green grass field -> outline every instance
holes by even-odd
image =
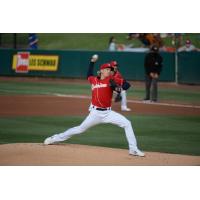
[[[195,155],[200,155],[200,116],[165,116],[153,115],[141,116],[129,115],[128,118],[132,121],[140,148],[146,151],[166,152],[173,153]],[[46,137],[56,133],[62,132],[67,129],[80,124],[84,117],[76,116],[67,116],[43,117],[39,116],[33,117],[11,117],[0,117],[0,143],[31,142],[42,142]],[[50,83],[44,82],[18,82],[0,81],[0,95],[40,94],[50,94],[54,93],[71,94],[90,94],[90,86],[86,84],[78,85],[79,84],[58,83],[54,82]],[[93,127],[85,133],[72,138],[66,142],[73,143],[84,144],[102,146],[120,148],[128,148],[123,129],[117,127],[112,125],[100,125],[97,127]],[[177,89],[162,89],[160,96],[161,99],[171,99],[179,102],[197,102],[200,98],[200,91]],[[137,87],[128,93],[129,96],[137,98],[142,98],[144,94],[144,89],[141,87]]]
[[[200,155],[200,136],[199,132],[200,128],[200,117],[183,117],[179,116],[175,117],[167,116],[166,117],[160,116],[133,116],[127,117],[131,120],[134,127],[139,146],[142,150],[149,151],[164,152],[193,155]],[[29,142],[37,142],[41,143],[46,137],[56,133],[59,133],[71,127],[76,126],[81,123],[84,117],[73,117],[69,116],[61,117],[36,117],[16,117],[0,118],[0,144],[6,143]],[[73,137],[65,142],[70,143],[83,144],[101,146],[127,149],[128,147],[123,129],[112,125],[99,125],[90,129],[84,133]],[[148,123],[148,127],[144,125]]]

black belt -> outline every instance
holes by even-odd
[[[94,106],[92,107],[99,111],[103,111],[110,110],[110,108],[97,108],[99,107],[95,108]]]

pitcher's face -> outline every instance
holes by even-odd
[[[102,78],[106,78],[110,76],[111,74],[111,69],[110,68],[106,68],[101,70],[101,75],[104,77]]]

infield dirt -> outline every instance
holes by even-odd
[[[149,166],[153,165],[160,166],[158,165],[164,166],[168,165],[169,166],[200,165],[200,156],[193,156],[161,153],[145,152],[147,157],[140,157],[132,156],[128,154],[128,150],[100,147],[83,145],[71,144],[66,144],[52,145],[46,146],[42,144],[34,143],[19,143],[17,144],[6,144],[0,145],[0,165],[19,166],[30,165],[43,166],[58,166],[62,165],[67,166],[89,166],[96,166],[94,165],[103,166]]]
[[[0,107],[0,116],[62,116],[66,115],[77,116],[86,116],[88,113],[88,108],[90,103],[90,99],[85,99],[62,97],[42,95],[17,95],[11,96],[5,95],[0,97],[1,102]],[[138,114],[163,115],[167,115],[200,116],[200,108],[177,107],[173,107],[154,104],[129,103],[129,107],[133,110],[127,114]],[[112,109],[121,112],[119,104],[113,103]]]

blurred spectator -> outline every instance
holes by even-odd
[[[155,45],[154,44],[151,48],[151,51],[146,55],[144,63],[145,71],[145,78],[146,96],[144,100],[145,101],[149,101],[156,102],[157,100],[157,87],[158,79],[162,69],[162,65],[163,59],[159,53],[159,48]],[[151,86],[152,84],[152,90],[150,94]]]
[[[111,36],[109,40],[109,45],[108,50],[111,51],[123,51],[127,48],[126,45],[122,44],[116,44],[116,41],[114,36]]]
[[[38,47],[38,41],[37,34],[35,33],[29,33],[29,48],[32,49],[37,49]]]
[[[159,48],[163,47],[164,43],[163,45],[163,41],[160,34],[153,34],[154,38],[154,43],[153,44],[157,46]]]
[[[200,49],[196,48],[189,39],[187,39],[184,46],[178,48],[178,52],[187,51],[185,52],[196,51],[200,51]]]
[[[138,38],[142,43],[145,47],[149,47],[153,45],[155,45],[159,47],[159,48],[163,46],[163,44],[162,40],[160,36],[160,34],[143,33],[140,33],[138,37]]]
[[[109,40],[109,45],[108,49],[109,51],[113,51],[117,50],[117,45],[116,45],[114,36],[111,36]]]
[[[150,36],[148,39],[148,34],[144,33],[140,33],[138,37],[138,38],[142,43],[145,47],[151,46],[149,45],[151,44],[149,40],[150,38],[151,40]]]

